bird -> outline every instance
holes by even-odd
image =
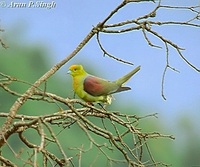
[[[123,85],[132,77],[132,76],[140,70],[140,66],[138,66],[134,69],[125,75],[118,79],[114,81],[110,81],[96,76],[90,74],[85,71],[82,65],[76,64],[70,66],[68,71],[67,73],[71,75],[73,80],[73,89],[76,94],[83,100],[89,104],[93,105],[93,103],[96,103],[111,104],[112,100],[112,94],[119,92],[130,90],[131,88]]]

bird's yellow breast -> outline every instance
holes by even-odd
[[[73,86],[74,90],[78,89],[78,87],[80,87],[82,85],[80,77],[73,77]]]
[[[73,88],[76,94],[81,98],[83,98],[84,94],[84,90],[83,86],[84,78],[82,77],[73,77]]]

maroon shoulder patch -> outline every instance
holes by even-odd
[[[103,95],[104,91],[104,84],[102,83],[103,81],[99,78],[93,76],[89,76],[85,78],[83,85],[84,90],[88,93],[94,96],[98,96]]]

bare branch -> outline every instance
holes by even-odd
[[[16,167],[18,166],[14,164],[14,163],[7,159],[1,156],[0,157],[0,161],[4,163],[6,166]]]
[[[82,102],[77,100],[65,100],[65,103],[71,108],[68,110],[52,114],[40,116],[34,116],[16,115],[15,120],[19,119],[19,122],[15,122],[13,127],[12,133],[19,133],[20,140],[28,146],[26,147],[37,149],[37,151],[42,152],[46,156],[60,164],[67,162],[57,158],[53,154],[46,150],[46,145],[41,143],[45,143],[49,141],[45,134],[43,127],[40,125],[41,123],[45,125],[53,138],[53,142],[57,143],[64,157],[65,154],[64,151],[58,141],[57,137],[54,133],[50,126],[51,125],[57,125],[53,123],[56,121],[62,125],[66,120],[66,124],[69,118],[73,121],[75,121],[88,137],[91,142],[99,149],[99,151],[105,155],[111,163],[114,162],[123,163],[127,162],[133,166],[144,166],[139,157],[142,155],[137,154],[137,150],[142,150],[143,144],[141,141],[150,139],[164,137],[174,139],[174,137],[170,135],[164,135],[157,132],[152,132],[144,133],[134,126],[138,122],[134,120],[144,119],[148,117],[155,117],[157,114],[151,114],[148,116],[137,117],[133,115],[121,114],[117,112],[107,112],[103,110],[98,109],[92,106],[93,110],[86,108],[76,109],[68,102],[79,102],[81,104],[86,105]],[[33,144],[26,138],[22,135],[24,130],[29,127],[33,127],[39,130],[38,133],[41,139],[41,142],[39,145]],[[108,129],[104,129],[96,125],[96,122],[92,122],[88,117],[95,117],[101,119],[103,118],[111,121],[111,124],[115,130],[115,132],[113,132]],[[124,156],[125,160],[116,160],[111,157],[106,153],[105,149],[112,150],[117,149]],[[107,140],[107,145],[102,145],[97,143],[89,133],[95,134]],[[123,139],[131,134],[133,135],[133,139],[137,138],[141,142],[137,143],[135,140],[134,145],[128,145]],[[0,117],[4,116],[4,117],[8,116],[8,113],[0,113]],[[120,126],[125,128],[123,132],[120,132],[119,126]],[[56,98],[61,101],[61,96]],[[71,162],[71,157],[66,159]],[[109,147],[108,143],[112,143]],[[56,94],[53,98],[55,99]],[[84,153],[84,151],[81,152]]]
[[[133,63],[120,59],[112,55],[105,50],[100,41],[99,34],[98,32],[97,35],[97,41],[99,45],[99,46],[103,52],[104,57],[106,55],[120,62],[131,65],[135,65]]]
[[[67,157],[60,143],[56,137],[56,136],[53,131],[51,127],[43,121],[43,123],[46,127],[50,133],[52,137],[57,145],[64,158],[65,165],[68,166],[69,166],[69,162],[71,158],[67,158]]]
[[[6,49],[9,48],[4,42],[1,38],[0,41],[0,43],[2,47]]]
[[[5,49],[9,48],[1,38],[0,37],[0,42],[1,46]],[[2,29],[0,29],[0,32],[4,32],[4,30]]]
[[[151,43],[151,42],[147,36],[145,29],[142,29],[143,34],[145,39],[150,46],[158,48],[162,48],[162,47]]]

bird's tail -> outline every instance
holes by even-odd
[[[121,85],[128,81],[134,74],[140,70],[140,66],[137,67],[133,70],[124,76],[120,78],[115,81],[118,85]]]

